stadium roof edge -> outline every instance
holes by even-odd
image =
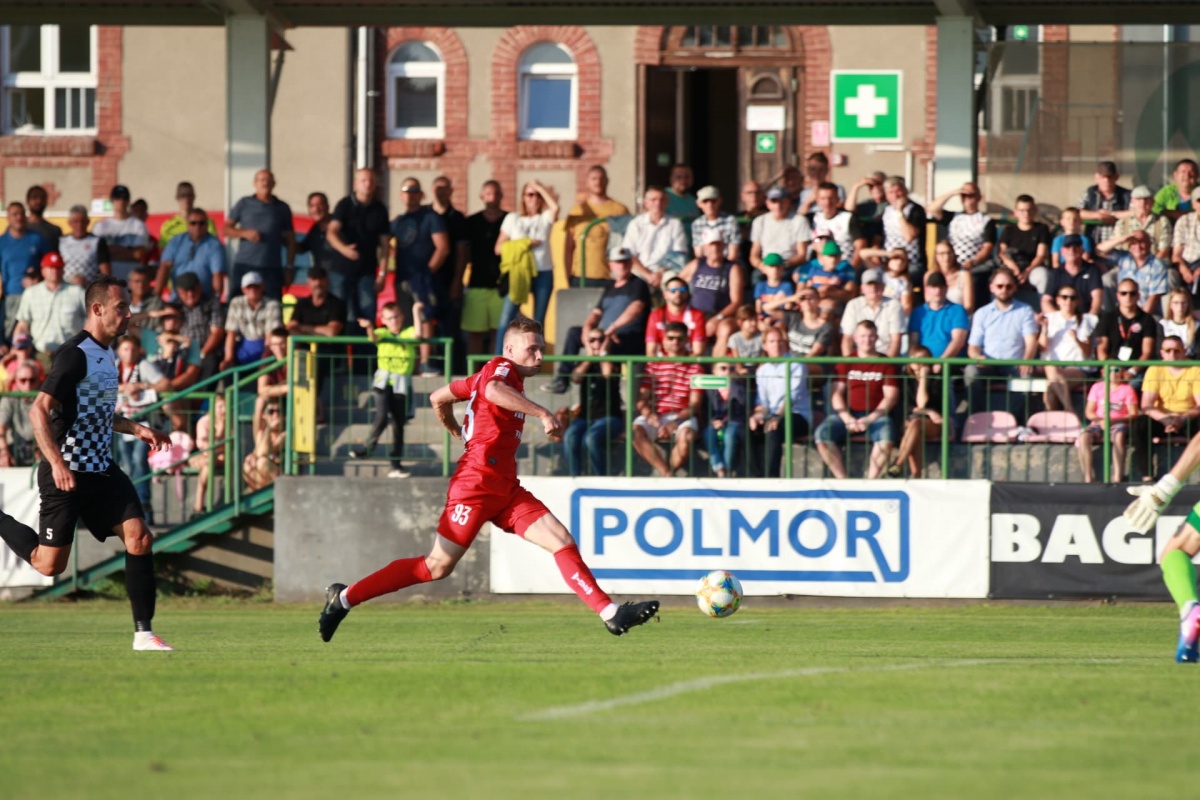
[[[516,24],[719,24],[932,25],[939,16],[951,14],[974,15],[982,24],[1138,24],[1155,23],[1200,24],[1200,3],[1195,0],[931,0],[649,0],[608,0],[604,2],[575,2],[568,0],[288,0],[41,0],[35,3],[0,0],[0,19],[10,24],[223,25],[228,14],[265,14],[276,27],[374,25],[459,25],[467,18],[472,26],[506,26]]]

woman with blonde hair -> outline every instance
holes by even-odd
[[[559,215],[560,208],[551,190],[536,180],[530,180],[522,187],[519,211],[510,212],[502,222],[501,231],[495,246],[495,253],[500,256],[504,243],[529,238],[538,272],[531,288],[534,299],[533,319],[543,324],[553,285],[553,265],[549,243],[552,228]],[[504,332],[511,321],[518,315],[519,308],[506,297],[497,327],[496,353],[500,352]]]
[[[975,310],[974,286],[972,273],[961,266],[949,241],[941,241],[935,247],[934,261],[929,271],[940,272],[945,276],[947,288],[946,297],[947,301],[961,306],[970,314]]]
[[[1165,312],[1160,324],[1164,336],[1177,336],[1183,341],[1186,358],[1193,358],[1196,354],[1195,342],[1197,323],[1194,312],[1194,303],[1190,292],[1185,288],[1179,287],[1169,293],[1164,303]]]

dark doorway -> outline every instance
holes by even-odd
[[[739,182],[740,131],[742,115],[737,68],[669,68],[647,67],[644,98],[645,142],[645,185],[667,185],[671,164],[680,161],[691,164],[695,175],[695,189],[710,184],[720,188],[726,210],[736,211]]]

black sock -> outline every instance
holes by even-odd
[[[125,583],[131,606],[135,625],[135,631],[139,632],[152,630],[151,625],[155,610],[156,594],[156,583],[152,554],[136,555],[125,553]]]
[[[31,561],[32,552],[38,546],[38,538],[36,532],[26,525],[19,522],[9,515],[0,512],[0,537],[13,551],[19,557],[27,563]]]

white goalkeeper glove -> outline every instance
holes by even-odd
[[[1147,532],[1152,528],[1160,515],[1169,505],[1181,487],[1180,482],[1169,474],[1152,486],[1134,486],[1127,489],[1128,493],[1137,497],[1124,511],[1123,517],[1136,531]]]

